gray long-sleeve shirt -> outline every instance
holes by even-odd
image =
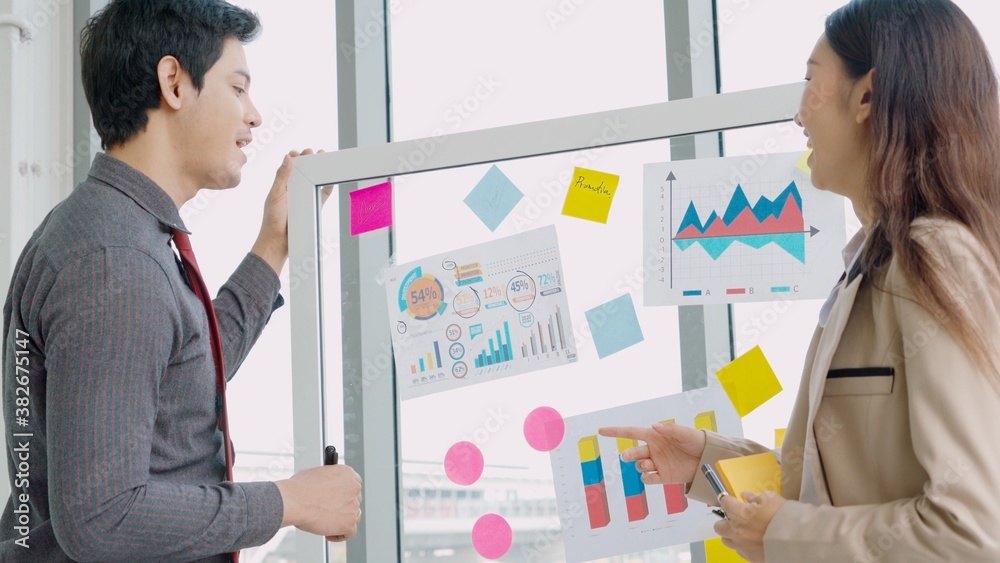
[[[114,158],[99,153],[87,180],[51,212],[29,241],[18,262],[3,312],[3,410],[12,494],[0,520],[0,561],[47,561],[228,560],[224,553],[267,542],[280,527],[284,506],[274,483],[226,483],[222,432],[218,429],[216,386],[206,312],[186,281],[170,243],[172,228],[185,229],[173,201],[152,180]],[[280,300],[278,278],[266,263],[250,253],[215,298],[229,379],[244,359]]]

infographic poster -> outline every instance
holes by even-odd
[[[577,356],[555,226],[543,228],[391,268],[386,271],[386,287],[398,385],[403,400],[574,362]]]
[[[796,166],[802,154],[792,153],[646,164],[644,170],[644,264],[649,274],[644,293],[644,306],[718,304],[789,299],[825,299],[843,271],[841,252],[846,243],[845,206],[843,197],[813,188],[809,175]]]
[[[576,563],[704,540],[716,536],[712,527],[719,520],[708,505],[686,498],[683,484],[647,485],[642,482],[634,462],[623,462],[618,454],[640,443],[636,441],[598,436],[598,428],[612,426],[649,426],[658,422],[668,422],[715,431],[731,437],[742,437],[742,425],[739,417],[722,387],[715,380],[713,385],[706,388],[591,413],[566,418],[564,440],[550,454],[567,562]]]

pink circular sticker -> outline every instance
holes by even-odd
[[[525,420],[523,429],[525,438],[529,445],[534,449],[541,452],[548,452],[554,450],[562,442],[565,432],[565,423],[562,416],[554,409],[550,407],[540,407],[529,413]]]
[[[472,543],[477,553],[484,558],[494,560],[503,557],[509,550],[512,544],[512,530],[506,519],[496,514],[487,514],[478,519],[472,530]]]
[[[478,481],[484,471],[484,457],[480,449],[471,442],[463,441],[453,445],[445,455],[444,466],[447,477],[456,484],[465,486],[470,485]]]

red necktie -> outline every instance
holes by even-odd
[[[225,394],[226,382],[223,351],[218,323],[213,304],[206,284],[200,272],[188,235],[182,231],[173,228],[173,241],[180,254],[183,265],[195,295],[200,299],[207,313],[212,352],[215,366],[217,393],[221,403],[221,408],[219,412],[219,427],[223,431],[227,481],[233,482],[233,452],[230,434]],[[231,557],[234,563],[239,563],[239,552],[234,552]]]

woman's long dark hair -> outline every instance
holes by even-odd
[[[978,240],[990,255],[982,257],[993,271],[1000,260],[1000,101],[996,74],[985,43],[968,17],[951,0],[854,0],[827,18],[826,37],[852,79],[859,79],[874,69],[869,126],[872,142],[867,193],[873,228],[861,260],[863,272],[873,276],[895,256],[916,298],[944,323],[982,366],[995,372],[998,342],[989,341],[970,308],[976,299],[958,299],[953,291],[971,281],[957,279],[955,270],[935,260],[910,234],[911,222],[920,217],[938,217],[962,223]]]

